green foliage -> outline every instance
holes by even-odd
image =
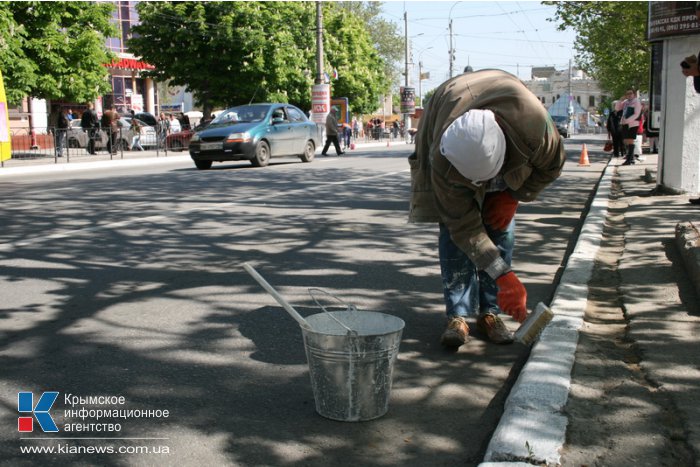
[[[346,9],[335,7],[331,4],[324,13],[324,47],[325,59],[328,69],[336,69],[339,77],[331,82],[333,97],[349,97],[352,112],[360,114],[373,112],[376,108],[380,97],[390,87],[386,77],[384,62],[375,48],[370,36],[364,28],[364,23],[362,19]]]
[[[648,12],[648,2],[600,2],[576,1],[556,2],[544,1],[543,4],[556,6],[556,16],[552,21],[560,22],[558,28],[562,30],[570,28],[576,31],[577,35],[575,46],[577,53],[576,64],[587,73],[599,81],[602,88],[620,97],[627,88],[633,87],[644,91],[648,90],[648,76],[650,65],[650,48],[646,41],[646,31]]]
[[[105,46],[106,38],[118,34],[110,20],[114,6],[110,3],[92,2],[32,2],[0,2],[0,67],[3,71],[8,101],[18,104],[24,96],[51,99],[61,99],[83,102],[91,100],[111,89],[106,79],[108,71],[103,64],[111,62],[113,56]]]
[[[135,36],[127,43],[131,51],[156,67],[155,71],[149,72],[156,80],[186,87],[207,112],[214,107],[266,101],[289,102],[305,110],[310,108],[311,90],[315,75],[315,2],[201,2],[187,1],[183,2],[140,2],[137,7],[142,23],[132,30]],[[356,16],[333,5],[324,5],[324,46],[326,71],[336,68],[340,78],[333,82],[333,96],[350,98],[353,109],[365,106],[382,83],[378,75],[383,63],[374,49],[367,33]]]
[[[403,71],[404,49],[404,42],[403,33],[398,32],[396,24],[384,20],[381,16],[383,2],[375,1],[340,1],[332,3],[347,10],[359,17],[370,36],[374,47],[385,64],[384,74],[388,83],[398,82]]]
[[[433,95],[435,92],[437,88],[434,88],[424,93],[423,94],[423,100],[422,105],[424,109],[427,105],[430,99]]]

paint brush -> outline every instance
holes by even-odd
[[[518,329],[514,332],[514,339],[522,344],[527,345],[534,341],[547,324],[553,319],[553,313],[550,308],[540,301],[536,307],[535,311],[529,314],[525,320]]]

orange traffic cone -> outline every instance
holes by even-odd
[[[582,150],[580,155],[579,166],[590,166],[590,164],[587,149],[585,144],[583,144]]]

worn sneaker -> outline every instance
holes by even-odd
[[[484,313],[479,316],[477,320],[477,329],[481,332],[487,335],[490,341],[497,344],[509,344],[513,342],[513,335],[507,328],[501,319],[493,313]]]
[[[449,319],[448,324],[446,329],[441,336],[441,344],[446,347],[459,347],[467,342],[469,334],[469,327],[465,319],[461,317],[453,317]]]

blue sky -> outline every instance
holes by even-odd
[[[408,35],[410,39],[414,67],[409,70],[411,85],[418,91],[418,59],[423,63],[423,72],[430,72],[430,79],[422,82],[423,93],[437,86],[449,77],[449,18],[452,18],[452,40],[455,56],[453,75],[460,74],[469,63],[475,70],[486,68],[499,68],[517,75],[524,80],[529,80],[532,66],[554,66],[558,69],[567,69],[569,60],[574,58],[573,44],[576,32],[569,30],[563,32],[556,29],[557,24],[546,19],[554,17],[555,8],[533,1],[476,2],[472,1],[388,1],[383,3],[384,19],[397,24],[400,35],[404,34],[404,10],[408,15]]]

